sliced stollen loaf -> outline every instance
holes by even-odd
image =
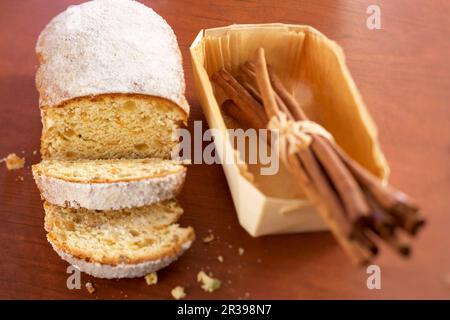
[[[195,237],[192,227],[182,228],[175,223],[183,212],[175,200],[168,200],[153,205],[136,208],[113,211],[92,211],[84,209],[78,209],[64,208],[44,202],[45,216],[45,226],[48,240],[60,257],[84,272],[99,278],[125,278],[140,277],[163,268],[175,260],[185,251],[189,248]]]
[[[149,8],[139,2],[124,0],[97,0],[70,7],[52,20],[40,35],[35,49],[40,64],[36,76],[36,85],[40,95],[40,105],[43,128],[41,139],[41,154],[44,159],[91,159],[169,157],[172,149],[178,141],[175,131],[188,117],[189,107],[185,97],[185,86],[181,55],[174,32],[164,19]]]
[[[178,194],[182,187],[186,176],[186,168],[172,160],[152,159],[122,159],[100,160],[44,160],[32,167],[33,175],[41,194],[42,198],[54,205],[76,208],[84,208],[92,210],[115,210],[124,208],[139,207],[172,198]]]

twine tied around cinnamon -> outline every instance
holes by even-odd
[[[277,136],[281,158],[286,164],[287,160],[287,155],[293,154],[302,149],[309,147],[312,141],[312,135],[318,135],[334,142],[332,134],[316,122],[308,120],[295,121],[289,119],[285,112],[279,111],[276,115],[271,118],[268,124],[267,128],[273,131],[277,132]]]

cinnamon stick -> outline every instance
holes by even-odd
[[[356,263],[367,263],[379,250],[372,238],[380,239],[404,256],[409,255],[411,248],[397,237],[396,231],[399,226],[413,236],[425,221],[418,212],[417,206],[403,193],[393,188],[385,186],[374,176],[368,172],[335,144],[320,136],[311,133],[312,141],[310,147],[301,149],[295,154],[286,155],[288,163],[294,177],[302,187],[308,197],[312,201],[321,217],[326,221],[339,243]],[[258,49],[256,62],[248,62],[240,66],[239,81],[224,69],[213,76],[213,81],[222,88],[232,101],[226,101],[221,108],[236,120],[249,127],[260,128],[266,127],[268,119],[278,114],[281,109],[292,121],[309,120],[301,107],[266,63],[263,49]]]
[[[417,231],[424,223],[424,219],[417,214],[418,208],[407,196],[391,187],[383,186],[378,179],[365,170],[345,153],[335,144],[320,137],[313,138],[313,148],[316,154],[321,151],[319,147],[324,147],[323,144],[327,144],[329,148],[323,148],[322,152],[329,151],[328,157],[321,157],[321,160],[328,160],[335,155],[338,156],[357,181],[370,195],[375,201],[371,202],[372,211],[369,216],[364,217],[360,223],[366,223],[368,227],[389,245],[405,256],[410,255],[410,249],[408,245],[399,241],[395,233],[395,224],[389,215],[393,216],[401,227],[410,234],[415,235]],[[286,104],[292,113],[296,114],[299,120],[307,120],[306,116],[301,109],[295,100],[286,90],[277,76],[271,73],[270,78],[276,92],[283,97]],[[339,167],[339,161],[333,161],[336,166],[332,168],[335,169]],[[328,172],[330,175],[337,172],[333,170]],[[369,205],[363,203],[361,209]],[[320,138],[321,144],[315,144]],[[339,181],[337,176],[333,181]],[[359,204],[356,202],[350,202],[353,204]]]
[[[229,72],[223,69],[213,74],[212,79],[218,86],[222,88],[229,98],[234,101],[236,105],[240,110],[245,121],[245,122],[253,124],[253,127],[258,128],[265,128],[266,124],[268,120],[264,115],[258,112],[261,106],[237,81]]]
[[[343,222],[343,213],[334,196],[329,185],[325,183],[325,180],[319,172],[319,168],[312,155],[309,149],[303,149],[299,151],[299,156],[302,161],[303,165],[307,167],[307,172],[316,179],[312,181],[317,191],[321,191],[322,198],[327,203],[328,208],[320,210],[322,217],[329,225],[336,237],[343,245],[354,260],[362,264],[365,260],[363,255],[372,256],[362,245],[358,251],[345,232],[349,225]],[[270,118],[277,115],[279,111],[276,101],[273,89],[272,89],[266,63],[263,49],[262,48],[257,51],[257,59],[255,66],[256,81],[259,89],[266,113],[267,117]],[[293,172],[299,179],[303,187],[307,186],[306,181],[302,178],[301,169],[291,158],[291,168],[293,168]],[[330,209],[339,210],[335,217],[328,213]],[[308,191],[314,197],[312,189]],[[316,204],[320,204],[320,199]],[[364,254],[360,251],[364,251]]]
[[[378,238],[383,240],[383,242],[396,251],[401,255],[405,257],[408,257],[411,253],[411,249],[409,245],[404,241],[398,238],[399,237],[395,234],[388,236],[379,233],[379,231],[372,226],[369,226],[369,228],[372,233],[372,237],[374,238],[378,237]]]
[[[255,87],[255,82],[256,76],[253,70],[245,66],[249,63],[247,62],[239,68],[241,72],[238,78],[241,82],[243,86],[247,89],[252,96],[262,104],[262,99],[258,91],[257,87]],[[279,109],[287,115],[289,119],[293,120],[294,118],[290,111],[284,102],[278,94],[274,92],[277,105],[278,105]]]
[[[312,148],[315,154],[328,174],[339,194],[343,202],[350,219],[355,220],[362,216],[366,216],[370,214],[370,209],[361,189],[348,170],[336,156],[334,152],[323,138],[312,134],[313,139]],[[274,86],[275,91],[284,103],[284,104],[293,116],[295,120],[307,120],[307,116],[294,98],[286,90],[277,76],[271,72],[269,76],[269,83]],[[260,67],[257,63],[246,63],[242,69],[250,76]],[[269,73],[266,65],[265,70]],[[257,82],[259,77],[256,77]]]
[[[256,80],[261,96],[263,103],[264,108],[268,119],[269,119],[278,115],[279,111],[273,91],[271,85],[266,62],[263,48],[259,48],[257,52],[257,59],[255,64]]]
[[[417,205],[404,193],[390,186],[383,185],[379,179],[378,179],[354,160],[349,157],[338,145],[334,145],[333,147],[336,153],[342,160],[358,181],[385,211],[396,219],[400,226],[411,235],[416,235],[419,229],[423,227],[425,223],[425,219],[419,214]]]
[[[276,74],[268,67],[270,79],[272,85],[275,92],[281,99],[285,104],[287,108],[292,114],[295,120],[307,120],[307,115],[303,112],[302,108],[298,108],[296,100],[289,93],[285,88],[282,82]],[[245,70],[249,76],[255,69],[255,64],[251,62],[247,62],[243,65],[246,66],[241,70]]]
[[[317,202],[325,200],[326,205],[328,210],[335,213],[333,222],[342,232],[344,237],[350,239],[351,230],[350,225],[345,219],[344,211],[335,192],[334,193],[333,188],[319,166],[311,151],[307,149],[299,152],[298,158],[297,160],[304,164],[308,169],[307,171],[310,178],[306,177],[299,177],[305,190],[306,189],[305,184],[309,185],[309,188],[316,188],[319,195],[314,196],[309,193],[309,197],[314,197],[319,200],[315,200],[315,206],[317,206]],[[243,119],[240,109],[230,100],[226,100],[222,106],[222,109],[237,121],[246,126],[250,125],[241,120]],[[369,240],[362,236],[355,236],[355,241],[366,244],[370,242]],[[372,253],[376,253],[373,243],[371,243],[372,247],[370,250]],[[294,160],[291,159],[291,167],[297,166]],[[257,111],[263,113],[263,109]],[[361,247],[359,251],[364,251]],[[366,253],[365,257],[367,258],[368,254]],[[299,168],[302,172],[304,169]],[[357,244],[353,244],[355,247]]]
[[[241,110],[232,100],[228,99],[222,103],[221,108],[225,113],[238,123],[246,127],[251,128],[255,128],[260,129],[256,126],[258,125],[253,121],[248,120],[244,113]]]
[[[366,188],[373,195],[386,211],[393,215],[405,230],[412,235],[415,235],[420,228],[424,226],[425,220],[417,213],[418,207],[405,194],[388,186],[383,186],[377,178],[373,176],[345,153],[338,145],[326,141],[335,151],[346,165],[358,182]],[[270,78],[275,91],[281,96],[290,110],[297,115],[298,120],[306,120],[307,118],[303,111],[297,107],[297,103],[284,87],[278,76],[269,68]],[[251,69],[252,64],[248,63],[246,68]]]
[[[245,73],[241,72],[237,75],[237,79],[240,84],[250,93],[252,97],[262,105],[262,100],[257,88],[253,82],[252,79],[248,77]]]
[[[306,170],[302,169],[301,162],[298,158],[300,156],[288,155],[288,162],[292,171],[294,178],[298,181],[308,198],[312,203],[321,217],[327,224],[338,242],[354,263],[358,265],[364,265],[370,262],[373,257],[377,252],[368,248],[367,244],[362,240],[356,240],[356,236],[352,241],[348,235],[350,232],[350,227],[347,221],[345,219],[341,208],[338,204],[334,210],[333,205],[334,202],[325,200],[324,194],[319,194],[317,184],[314,184],[311,180],[305,173]]]
[[[313,140],[311,147],[317,157],[332,181],[344,204],[348,217],[352,222],[356,222],[360,217],[369,215],[371,210],[359,186],[347,169],[326,142],[324,138],[319,136],[313,135]]]

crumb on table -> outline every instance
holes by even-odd
[[[86,284],[85,285],[87,290],[89,294],[91,294],[95,293],[96,289],[92,283],[90,282],[86,282]]]
[[[23,168],[25,164],[25,158],[21,158],[14,153],[10,153],[6,158],[2,159],[6,164],[7,169],[10,170],[15,170]]]
[[[215,237],[214,236],[211,232],[210,234],[204,237],[203,240],[204,243],[209,243],[213,241]]]
[[[172,295],[174,299],[178,300],[182,299],[186,297],[186,293],[184,287],[180,286],[178,286],[171,290],[171,295]]]
[[[239,249],[238,247],[238,251],[239,255],[243,255],[245,251],[244,249],[240,247]]]
[[[222,256],[220,255],[217,257],[219,262],[223,263],[224,260]]]
[[[145,280],[147,285],[152,285],[157,284],[158,280],[157,273],[155,272],[151,272],[153,273],[148,274],[145,276]]]
[[[197,276],[197,281],[202,283],[201,287],[204,291],[209,292],[213,292],[219,289],[221,285],[221,281],[219,279],[213,278],[207,275],[204,271],[200,271]]]

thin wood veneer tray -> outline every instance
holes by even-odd
[[[280,162],[280,173],[270,176],[259,175],[260,166],[247,164],[233,148],[227,129],[236,127],[232,120],[222,114],[219,107],[226,97],[210,83],[210,76],[223,67],[234,72],[239,65],[252,58],[259,47],[264,47],[269,64],[301,104],[310,119],[319,123],[332,133],[337,143],[355,160],[385,182],[389,174],[389,168],[379,146],[377,138],[377,130],[365,106],[345,63],[345,58],[342,50],[338,45],[310,26],[277,24],[259,24],[257,25],[234,25],[220,28],[201,30],[190,48],[197,93],[210,128],[216,129],[220,134],[215,136],[215,143],[231,192],[240,223],[252,236],[325,230],[326,226],[290,176],[286,168]],[[224,162],[226,155],[232,155],[233,161]]]

